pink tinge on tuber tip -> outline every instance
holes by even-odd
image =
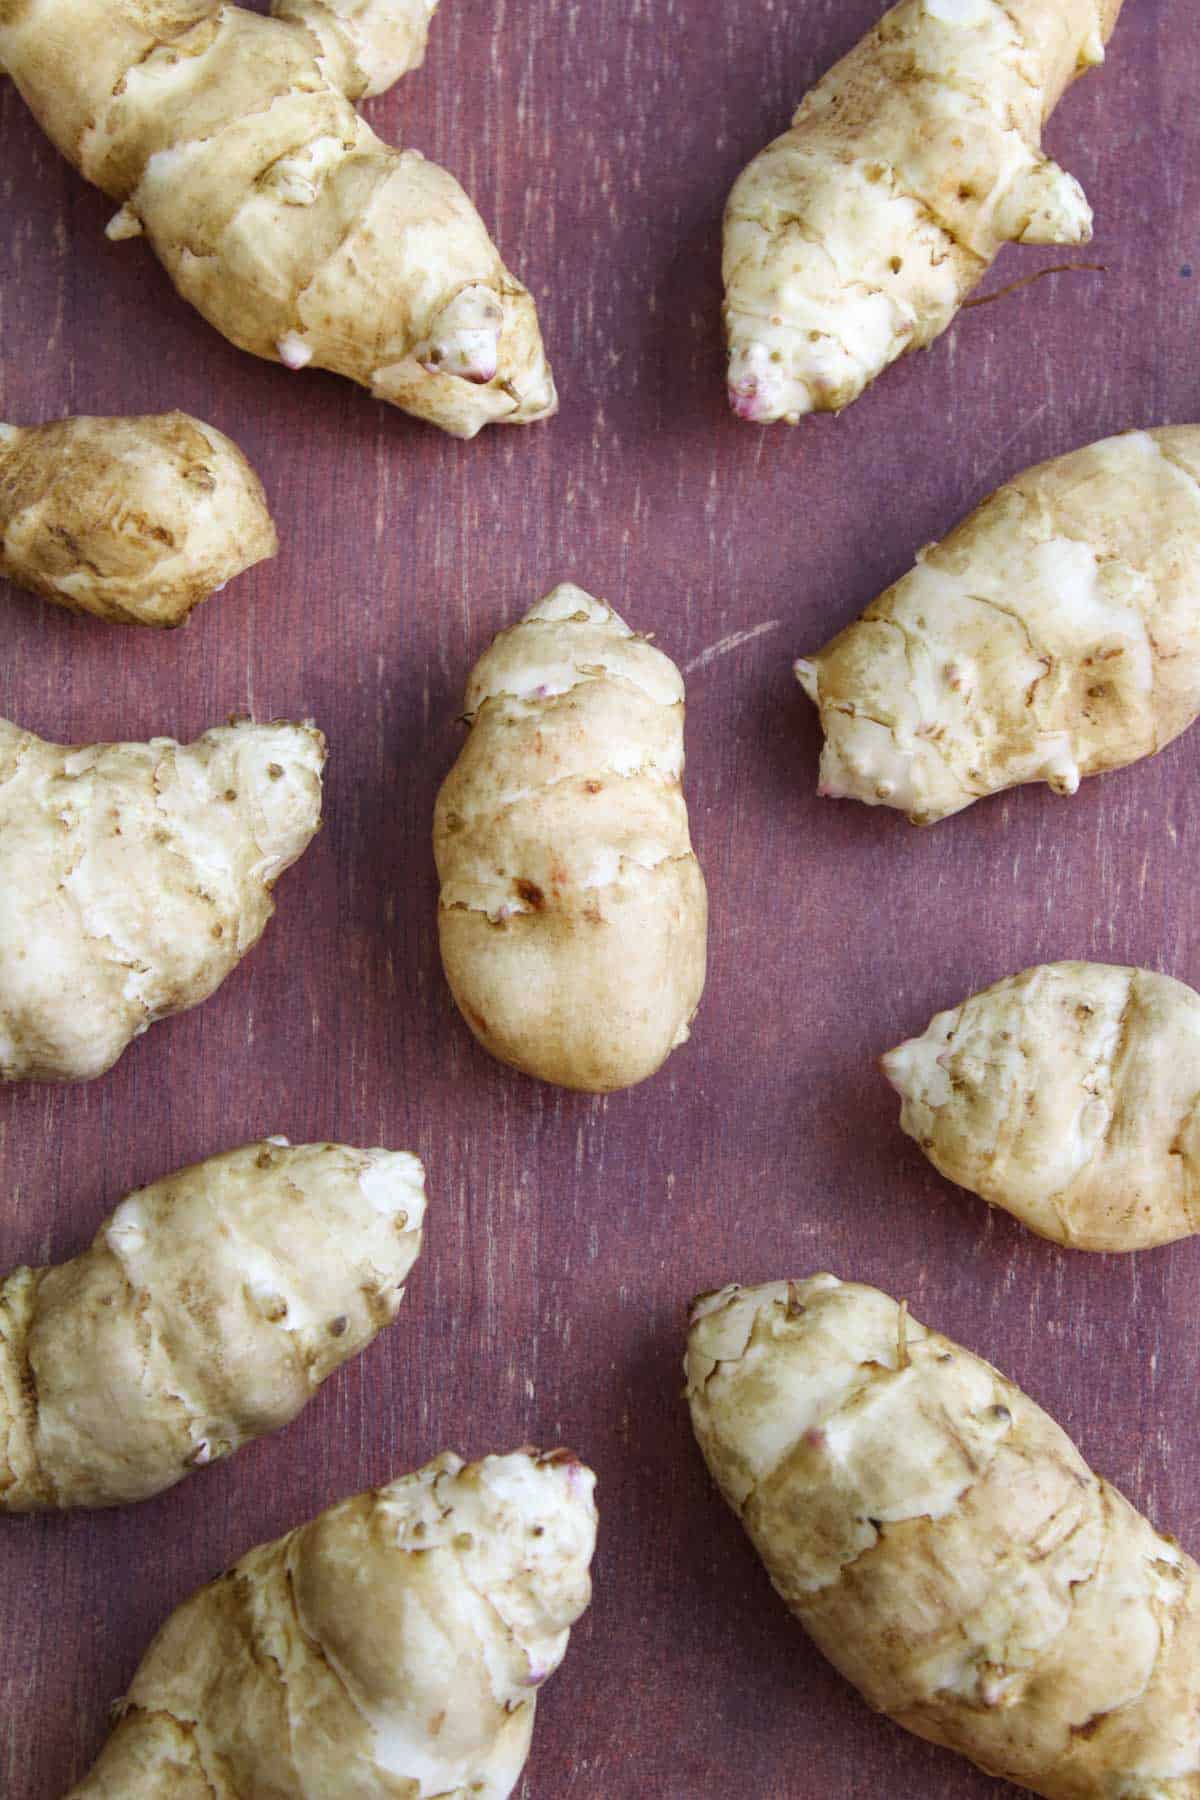
[[[300,334],[289,331],[278,340],[277,349],[281,360],[288,369],[295,371],[305,368],[312,360],[313,352]]]
[[[417,346],[414,353],[419,364],[428,374],[450,376],[478,385],[485,385],[495,380],[499,366],[499,347],[504,311],[495,292],[481,284],[472,284],[460,292],[438,315],[428,338]]]
[[[577,1458],[572,1457],[566,1465],[568,1489],[577,1496],[583,1491],[585,1484],[583,1478],[583,1466]]]
[[[469,355],[464,350],[453,362],[448,354],[444,358],[431,356],[421,361],[421,368],[429,375],[450,375],[476,385],[486,385],[495,379],[498,368],[498,355],[494,345],[489,352],[481,349],[472,350]]]
[[[760,423],[767,422],[772,412],[771,404],[762,394],[756,380],[730,382],[727,389],[730,407],[736,417],[745,422]]]

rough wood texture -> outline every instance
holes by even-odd
[[[897,818],[815,800],[817,728],[788,672],[1008,471],[1125,426],[1200,418],[1200,46],[1192,0],[1129,0],[1108,64],[1064,102],[1048,137],[1094,201],[1103,274],[1058,275],[964,317],[932,353],[899,366],[841,419],[760,432],[726,416],[718,326],[719,213],[731,180],[814,78],[876,18],[879,0],[595,0],[589,7],[445,0],[427,65],[371,114],[460,173],[539,302],[565,405],[555,424],[453,444],[326,376],[294,376],[240,357],[175,298],[144,247],[105,243],[106,204],[54,157],[9,89],[0,93],[1,418],[184,407],[234,435],[263,471],[281,527],[283,553],[206,607],[184,634],[158,638],[73,620],[6,590],[0,712],[65,738],[192,732],[234,710],[316,716],[333,740],[327,832],[282,886],[280,913],[261,948],[205,1008],[158,1028],[92,1087],[0,1094],[0,1264],[72,1254],[130,1185],[264,1131],[418,1148],[432,1177],[429,1244],[397,1326],[289,1431],[141,1509],[107,1516],[7,1522],[0,1531],[0,1789],[8,1800],[52,1800],[89,1760],[146,1641],[173,1604],[255,1541],[436,1451],[569,1440],[600,1469],[603,1528],[595,1604],[544,1704],[526,1800],[716,1800],[735,1786],[757,1800],[983,1799],[993,1784],[874,1718],[807,1647],[704,1477],[679,1397],[684,1304],[696,1289],[825,1267],[908,1294],[919,1315],[994,1358],[1072,1429],[1087,1457],[1194,1550],[1200,1549],[1196,1289],[1200,1243],[1122,1261],[1060,1254],[941,1182],[901,1134],[874,1056],[974,987],[1032,962],[1071,955],[1141,963],[1200,983],[1195,885],[1200,734],[1066,802],[1030,789],[919,835]],[[433,795],[460,738],[455,718],[468,666],[498,626],[567,575],[609,598],[689,670],[689,797],[713,907],[710,986],[693,1041],[643,1090],[597,1102],[548,1090],[489,1063],[454,1014],[437,963],[429,833]],[[1009,252],[993,287],[1062,255]]]

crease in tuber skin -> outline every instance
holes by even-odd
[[[236,445],[216,429],[177,410],[162,415],[113,418],[80,416],[22,429],[0,425],[0,575],[67,609],[115,622],[165,628],[180,626],[195,608],[240,573],[277,553],[277,537],[259,478]]]
[[[922,1325],[881,1291],[822,1275],[750,1288],[728,1287],[695,1303],[688,1343],[687,1390],[695,1432],[711,1474],[756,1547],[776,1589],[822,1652],[874,1707],[908,1730],[1050,1800],[1181,1800],[1200,1791],[1200,1567],[1089,1468],[1069,1438],[1045,1412],[986,1362]]]
[[[383,144],[355,109],[356,100],[380,93],[423,59],[432,0],[275,0],[269,17],[217,0],[0,0],[0,60],[54,145],[119,205],[108,234],[114,242],[145,235],[180,293],[236,346],[294,370],[312,366],[347,376],[380,398],[465,439],[491,423],[527,423],[553,415],[557,401],[532,298],[505,266],[475,208],[454,177],[414,152]]]
[[[1200,426],[1179,426],[1116,436],[1021,473],[996,492],[940,542],[920,553],[915,567],[815,656],[795,663],[797,679],[819,711],[824,740],[819,793],[899,809],[915,824],[936,823],[987,795],[1041,780],[1062,795],[1074,794],[1081,780],[1154,754],[1186,729],[1200,710]]]
[[[208,1159],[127,1196],[83,1254],[57,1267],[16,1269],[0,1286],[0,1510],[12,1513],[112,1506],[148,1499],[258,1437],[288,1425],[332,1372],[365,1349],[399,1309],[407,1277],[420,1251],[425,1210],[424,1169],[412,1154],[323,1143],[295,1146],[277,1137]]]
[[[103,1075],[150,1024],[206,1000],[260,938],[274,910],[272,886],[308,845],[320,826],[325,739],[312,724],[238,722],[213,729],[189,746],[168,739],[78,747],[53,744],[0,719],[0,1080],[81,1081]]]
[[[335,1505],[312,1522],[251,1552],[222,1577],[181,1605],[163,1627],[137,1671],[109,1744],[67,1800],[203,1800],[236,1795],[319,1795],[322,1800],[507,1800],[517,1786],[530,1751],[538,1690],[563,1660],[571,1627],[588,1606],[596,1526],[593,1473],[568,1453],[524,1450],[467,1465],[448,1452],[413,1474]]]
[[[604,604],[572,584],[562,584],[495,640],[470,674],[464,708],[471,732],[437,799],[433,843],[440,881],[439,934],[444,969],[456,1003],[479,1042],[495,1057],[537,1078],[585,1091],[608,1092],[647,1079],[688,1036],[705,981],[707,910],[705,881],[692,848],[682,787],[684,688],[678,668]]]
[[[884,1055],[881,1068],[903,1101],[900,1123],[943,1175],[1007,1211],[1038,1234],[1067,1247],[1096,1251],[1130,1251],[1163,1245],[1200,1231],[1200,995],[1180,982],[1149,970],[1064,961],[1030,969],[994,985],[933,1018],[926,1032]]]
[[[813,411],[841,410],[902,354],[928,345],[946,329],[1006,243],[1083,246],[1092,236],[1092,214],[1080,185],[1041,151],[1042,128],[1072,80],[1103,61],[1123,0],[902,0],[805,96],[788,130],[748,165],[731,191],[725,218],[724,269],[729,398],[736,416],[753,423],[796,422]]]

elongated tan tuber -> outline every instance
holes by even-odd
[[[422,58],[432,0],[277,0],[272,18],[217,0],[0,0],[0,59],[56,147],[121,206],[108,232],[114,240],[145,234],[180,292],[234,344],[291,368],[320,367],[348,376],[381,398],[465,438],[491,423],[523,423],[552,414],[557,403],[531,296],[506,269],[475,208],[454,178],[413,151],[400,152],[380,141],[355,110],[354,99],[381,91]]]
[[[464,706],[472,733],[438,796],[433,839],[441,885],[439,928],[443,964],[457,1004],[478,1040],[497,1058],[544,1080],[594,1092],[621,1088],[647,1078],[686,1037],[705,984],[706,886],[691,845],[682,787],[684,690],[678,668],[607,607],[574,585],[564,584],[532,608],[519,624],[500,633],[471,673]]]
[[[108,1506],[149,1498],[254,1439],[290,1423],[329,1374],[366,1347],[395,1316],[420,1247],[425,1205],[422,1166],[411,1154],[272,1139],[208,1159],[126,1197],[86,1252],[60,1267],[18,1269],[0,1285],[0,1510],[12,1512]]]
[[[75,417],[24,429],[0,424],[0,575],[62,606],[122,623],[173,628],[230,579],[276,552],[277,537],[259,480],[238,447],[217,430],[179,411],[161,415],[125,418]]]
[[[929,345],[949,324],[1006,243],[1080,245],[1090,241],[1093,217],[1079,183],[1041,152],[1042,127],[1073,78],[1102,61],[1123,0],[902,0],[803,100],[788,130],[748,165],[731,192],[725,220],[724,275],[730,402],[739,417],[762,424],[845,407],[901,353]]]
[[[903,1099],[901,1124],[941,1172],[1059,1244],[1090,1250],[1133,1250],[1163,1244],[1200,1231],[1200,996],[1180,982],[1147,970],[1074,962],[1033,968],[993,986],[934,1018],[925,1033],[885,1055],[882,1069]]]
[[[825,738],[820,793],[898,808],[920,825],[939,820],[983,797],[1020,784],[1045,780],[1057,793],[1073,794],[1082,779],[1154,754],[1188,727],[1200,710],[1200,425],[1113,437],[1027,471],[997,491],[816,656],[796,663],[798,681],[819,709]]]
[[[567,1453],[519,1452],[468,1465],[447,1453],[418,1472],[334,1506],[311,1523],[247,1554],[232,1570],[179,1607],[156,1638],[134,1679],[109,1745],[69,1800],[232,1800],[232,1796],[320,1796],[320,1800],[508,1800],[529,1755],[538,1689],[563,1660],[570,1628],[588,1605],[596,1523],[592,1473]]]
[[[688,1393],[696,1434],[711,1472],[752,1539],[779,1593],[822,1651],[874,1706],[908,1729],[1050,1800],[1184,1800],[1200,1791],[1200,1568],[1092,1471],[1053,1420],[987,1363],[918,1323],[884,1293],[823,1276],[710,1295],[694,1307],[687,1359]]]
[[[86,1080],[104,1073],[149,1024],[206,1000],[259,939],[274,909],[271,891],[277,877],[301,855],[320,825],[324,738],[312,725],[238,723],[212,730],[187,747],[168,739],[75,747],[52,744],[0,719],[0,1079],[66,1081]]]

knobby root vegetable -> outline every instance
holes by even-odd
[[[211,730],[188,747],[168,739],[75,747],[52,744],[0,719],[0,1079],[81,1081],[103,1074],[149,1024],[206,1000],[259,939],[274,909],[271,891],[278,876],[299,857],[319,828],[325,740],[312,725],[238,723]]]
[[[1042,127],[1075,76],[1101,62],[1123,0],[903,0],[804,98],[789,129],[748,166],[732,189],[725,220],[724,272],[730,403],[741,418],[762,424],[845,407],[901,353],[929,345],[949,324],[1006,243],[1084,245],[1091,237],[1092,215],[1081,187],[1041,151]]]
[[[1200,1792],[1200,1568],[1090,1469],[1055,1421],[985,1362],[918,1323],[886,1295],[821,1274],[812,1279],[725,1290],[696,1303],[688,1348],[688,1392],[696,1434],[712,1474],[749,1533],[778,1591],[823,1652],[875,1707],[909,1730],[1051,1800],[1183,1800]]]
[[[600,601],[567,583],[534,606],[517,626],[501,632],[471,673],[464,705],[471,733],[437,800],[434,841],[441,886],[439,929],[443,962],[454,999],[479,1042],[497,1058],[544,1080],[587,1091],[609,1091],[644,1080],[685,1040],[705,983],[707,891],[690,839],[682,787],[684,692],[679,669]]]
[[[245,569],[276,554],[277,538],[259,479],[237,446],[217,430],[179,411],[161,415],[124,418],[75,417],[24,429],[0,424],[0,575],[68,609],[123,623],[168,627],[181,625],[193,609]]]
[[[330,1373],[364,1349],[397,1314],[405,1280],[420,1251],[425,1204],[423,1167],[412,1155],[323,1143],[293,1147],[271,1138],[189,1167],[125,1198],[84,1253],[60,1267],[18,1269],[0,1285],[0,1510],[14,1512],[113,1505],[149,1498],[254,1438],[288,1425]]]
[[[820,793],[903,809],[915,824],[935,822],[990,794],[1035,780],[1072,795],[1083,777],[1114,769],[1156,752],[1187,728],[1200,710],[1200,425],[1124,434],[1026,471],[989,498],[814,658],[796,663],[797,678],[819,709],[824,736]]]
[[[1180,982],[1147,970],[1074,962],[1033,968],[993,986],[935,1017],[924,1034],[897,1047],[882,1059],[883,1070],[903,1100],[901,1124],[943,1174],[1009,1212],[1044,1237],[1074,1248],[1122,1252],[1163,1244],[1200,1231],[1200,996]]]
[[[71,1791],[73,1800],[209,1800],[238,1795],[318,1796],[326,1800],[505,1800],[517,1785],[529,1752],[538,1689],[564,1657],[570,1628],[588,1605],[596,1523],[592,1473],[568,1454],[522,1451],[468,1465],[446,1453],[418,1472],[334,1506],[311,1523],[245,1556],[230,1572],[179,1607],[155,1640],[134,1679],[112,1738],[89,1776]]]
[[[355,110],[354,100],[380,92],[422,59],[433,0],[275,0],[272,18],[217,0],[0,0],[0,57],[41,126],[84,176],[120,204],[109,237],[146,236],[180,292],[235,345],[290,368],[323,367],[359,382],[377,396],[465,438],[494,422],[523,423],[552,414],[557,404],[531,297],[506,269],[475,208],[454,178],[413,151],[401,152],[380,141]]]

